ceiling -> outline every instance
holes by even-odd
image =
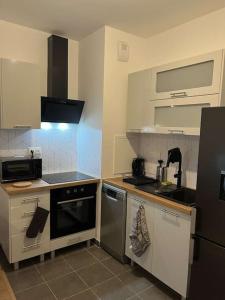
[[[108,25],[133,34],[144,37],[148,37],[166,30],[218,9],[225,7],[225,0],[18,0],[0,0],[0,19],[52,33],[63,35],[76,40],[81,39],[104,25]]]

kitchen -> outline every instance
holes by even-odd
[[[41,299],[78,297],[108,298],[113,289],[119,293],[114,295],[114,299],[139,298],[159,299],[165,297],[179,297],[164,286],[160,289],[160,283],[155,284],[143,275],[135,276],[129,265],[120,265],[99,248],[82,248],[80,253],[75,253],[82,241],[94,240],[101,243],[101,185],[100,180],[105,179],[108,184],[115,185],[109,178],[124,176],[131,172],[132,158],[139,156],[145,158],[145,172],[150,177],[155,177],[158,160],[162,159],[165,165],[168,158],[168,150],[178,147],[182,155],[182,186],[192,189],[196,188],[198,164],[199,136],[199,128],[187,122],[199,122],[198,113],[192,111],[194,118],[190,118],[188,109],[176,113],[176,117],[168,118],[166,122],[177,120],[184,123],[158,127],[147,122],[154,120],[152,108],[142,106],[150,102],[139,96],[144,101],[135,105],[135,100],[128,96],[139,92],[134,82],[145,84],[145,73],[157,69],[182,64],[187,65],[214,60],[213,76],[215,80],[212,91],[201,90],[197,104],[215,106],[222,98],[223,91],[220,79],[223,75],[224,24],[224,8],[195,18],[197,18],[148,38],[144,38],[109,26],[105,26],[88,35],[68,40],[68,94],[66,99],[77,99],[85,101],[79,124],[72,124],[44,122],[40,125],[33,104],[24,107],[21,120],[15,121],[23,103],[13,102],[14,115],[10,115],[12,111],[12,103],[5,107],[0,133],[0,157],[30,155],[30,150],[34,149],[34,157],[42,157],[43,180],[46,174],[70,172],[78,171],[94,178],[94,183],[98,184],[96,196],[96,225],[94,229],[87,230],[90,235],[86,237],[74,234],[58,242],[56,237],[54,246],[37,253],[37,249],[32,249],[41,260],[41,264],[36,260],[34,265],[26,267],[33,259],[27,257],[28,251],[23,252],[25,259],[11,260],[13,255],[9,253],[9,262],[14,264],[19,270],[11,272],[8,277],[18,299],[24,299],[40,288]],[[191,236],[195,231],[195,208],[183,206],[156,196],[145,196],[143,201],[140,193],[126,186],[128,192],[127,209],[134,209],[129,205],[134,202],[135,207],[144,203],[147,220],[152,225],[149,229],[151,243],[142,259],[135,259],[126,247],[126,253],[131,258],[135,269],[139,265],[182,296],[187,297],[187,280],[192,253],[192,242],[187,252]],[[4,11],[0,25],[1,48],[0,53],[1,58],[38,64],[41,75],[41,89],[40,96],[48,97],[48,39],[54,30],[46,31],[13,18],[13,10],[18,8],[14,2],[15,7]],[[16,214],[22,200],[31,196],[31,189],[36,188],[35,192],[44,208],[51,213],[49,198],[51,189],[46,182],[41,189],[33,183],[23,195],[22,188],[17,188],[16,194],[11,190],[1,197],[4,201],[3,207]],[[181,235],[184,239],[181,244],[176,240],[169,239],[171,247],[175,242],[177,252],[166,253],[164,239],[172,233],[171,227],[158,226],[160,209],[175,212],[175,216],[168,217],[185,220],[186,235]],[[162,255],[169,255],[171,263],[175,256],[180,261],[178,277],[166,274],[164,267],[171,268],[171,264],[167,266],[159,263],[160,257],[153,254],[162,251]],[[88,281],[85,267],[95,274],[98,263],[99,270],[104,273],[106,282],[102,279],[98,282]],[[167,181],[176,184],[177,163],[170,163],[167,173]],[[160,109],[163,100],[150,101],[162,121],[165,111]],[[49,277],[39,278],[41,271],[48,267],[54,269],[60,268]],[[37,122],[43,129],[11,128],[22,124],[36,126]],[[154,98],[151,79],[143,93],[149,93],[149,98]],[[71,245],[74,253],[59,255],[67,245]],[[19,232],[10,232],[9,244],[12,248],[12,244]],[[185,97],[186,106],[192,106],[195,96]],[[51,234],[47,230],[50,219],[49,215],[43,234],[44,239]],[[133,222],[132,213],[127,220],[129,235]],[[127,283],[126,280],[142,282],[144,288]],[[175,97],[177,102],[168,105],[176,107],[184,98]],[[0,229],[2,235],[7,236],[7,229],[4,224]],[[224,299],[217,286],[218,292],[214,298]],[[63,186],[74,187],[75,180],[68,184],[64,182]],[[26,212],[32,212],[34,203],[28,203],[29,208]],[[15,219],[8,222],[11,231]],[[83,265],[75,266],[79,257]],[[26,279],[36,277],[35,284]],[[120,270],[115,274],[112,265]],[[12,183],[4,185],[12,189]],[[58,272],[62,272],[62,278],[58,278]],[[166,288],[166,296],[160,293]],[[18,250],[13,253],[18,258]],[[150,255],[146,262],[143,258]],[[167,129],[174,130],[166,134]],[[74,274],[74,285],[71,278]],[[75,271],[70,274],[71,267]],[[152,127],[156,132],[151,133]],[[148,270],[148,261],[151,265]]]

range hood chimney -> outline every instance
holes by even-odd
[[[48,78],[47,93],[47,97],[41,97],[41,122],[72,123],[79,123],[83,108],[84,104],[84,101],[76,100],[69,100],[68,97],[68,39],[54,35],[53,35],[48,38]]]

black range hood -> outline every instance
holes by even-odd
[[[44,122],[67,123],[79,123],[83,109],[84,101],[78,100],[74,100],[68,99],[68,39],[53,35],[48,38],[48,76],[47,97],[41,97],[41,121]]]

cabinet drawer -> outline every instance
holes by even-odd
[[[41,195],[34,196],[36,195],[34,195],[17,198],[12,199],[11,202],[10,216],[11,222],[16,223],[21,221],[22,220],[27,220],[27,222],[32,219],[32,218],[37,207],[38,206],[39,206],[48,210],[50,210],[50,203],[49,194],[43,194]]]
[[[37,204],[43,207],[48,206],[50,206],[50,193],[48,193],[44,192],[46,193],[41,193],[35,194],[33,193],[20,196],[11,198],[10,203],[10,207],[12,208],[20,206],[22,206],[26,207],[30,205],[37,205]]]
[[[16,222],[12,222],[10,226],[11,237],[12,236],[20,234],[23,234],[23,236],[26,232],[31,222],[32,218],[33,217],[28,217],[30,218],[26,218],[19,220],[21,221]],[[50,238],[50,216],[48,216],[47,222],[46,222],[44,230],[42,234],[41,234],[42,236]]]
[[[54,250],[69,246],[75,244],[79,243],[83,241],[89,240],[95,238],[95,229],[91,229],[91,230],[84,231],[79,233],[73,234],[67,236],[54,239],[53,238],[50,242],[51,246],[51,251]]]
[[[42,236],[38,236],[38,237],[34,239],[30,239],[26,238],[24,234],[20,235],[17,235],[12,237],[11,242],[11,257],[12,263],[15,262],[32,257],[45,253],[50,251],[50,243],[49,239],[45,238],[42,238]]]

